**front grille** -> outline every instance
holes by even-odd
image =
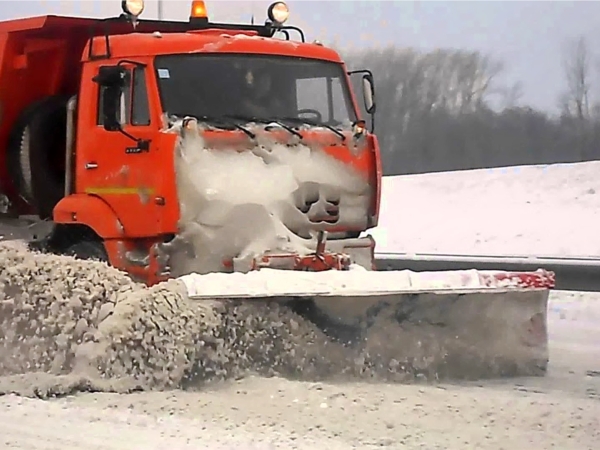
[[[339,203],[340,203],[339,199],[316,198],[312,197],[296,204],[297,208],[306,215],[310,222],[315,223],[323,223],[336,224],[339,220]]]

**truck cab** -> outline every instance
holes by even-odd
[[[362,120],[350,76],[362,76],[364,110],[373,116],[375,110],[373,76],[369,71],[349,72],[338,53],[318,43],[307,43],[301,30],[284,24],[290,12],[283,1],[270,5],[265,25],[212,24],[208,19],[204,2],[193,1],[189,22],[140,21],[143,1],[123,1],[123,13],[119,18],[102,20],[48,16],[0,23],[2,62],[0,102],[4,116],[0,133],[5,149],[1,156],[1,190],[15,214],[34,214],[54,224],[52,231],[36,248],[87,258],[99,258],[151,284],[174,275],[163,250],[182,233],[181,185],[177,163],[191,119],[199,131],[204,147],[214,152],[248,152],[272,145],[311,149],[331,161],[336,171],[314,156],[292,195],[296,219],[282,219],[286,227],[302,239],[312,239],[315,231],[320,252],[317,259],[328,264],[345,265],[350,254],[368,268],[372,263],[374,240],[358,236],[378,223],[381,176],[378,139]],[[355,198],[347,199],[333,188],[344,177],[356,179]],[[235,270],[230,255],[213,255],[217,262],[211,270]],[[303,259],[306,255],[291,254],[293,269],[309,270],[317,266]],[[281,259],[281,251],[257,259],[253,264],[271,266]],[[290,40],[291,31],[300,34],[300,41]]]

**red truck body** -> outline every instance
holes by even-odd
[[[336,51],[318,44],[275,39],[267,26],[210,24],[206,21],[193,22],[138,21],[134,29],[129,21],[47,16],[0,22],[0,190],[10,202],[12,212],[21,215],[33,214],[54,222],[56,226],[52,236],[48,237],[55,251],[62,252],[74,245],[81,247],[80,241],[98,243],[110,263],[152,284],[168,276],[155,260],[154,246],[177,235],[180,215],[175,178],[173,150],[178,135],[164,132],[164,106],[155,65],[156,57],[168,55],[244,55],[259,58],[266,56],[329,62],[343,69],[353,116],[361,138],[357,138],[352,128],[338,132],[309,128],[302,132],[305,144],[318,147],[364,176],[373,190],[365,226],[355,229],[333,224],[326,225],[327,232],[356,236],[366,229],[377,225],[382,171],[376,136],[364,129],[345,65]],[[122,133],[107,130],[100,122],[101,85],[94,80],[102,67],[121,65],[131,71],[138,67],[144,75],[147,122],[143,124],[124,123]],[[242,150],[252,145],[243,130],[210,129],[203,138],[215,148],[224,147]],[[267,133],[279,142],[288,143],[293,135],[283,129]],[[131,136],[149,143],[144,150],[134,149]],[[373,252],[373,239],[358,244]],[[142,264],[124,255],[137,252]],[[352,151],[352,144],[361,151]]]

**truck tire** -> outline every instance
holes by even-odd
[[[108,256],[104,247],[101,241],[94,241],[84,240],[71,245],[64,252],[65,255],[75,257],[76,259],[89,260],[95,260],[108,263]]]
[[[52,96],[33,103],[23,111],[12,130],[9,140],[8,155],[8,163],[13,182],[19,194],[29,205],[33,207],[41,219],[47,219],[52,217],[53,208],[64,195],[64,185],[65,177],[64,168],[66,140],[66,107],[68,98],[61,96]]]

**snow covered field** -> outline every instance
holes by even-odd
[[[600,258],[600,238],[598,234],[598,225],[600,218],[600,161],[578,164],[560,164],[544,166],[530,166],[393,177],[384,177],[382,206],[379,227],[373,233],[379,252],[437,253],[483,255],[594,256]]]
[[[131,394],[82,394],[50,402],[9,396],[0,397],[0,448],[13,449],[221,449],[351,449],[389,448],[400,449],[543,449],[580,450],[600,447],[600,294],[554,292],[550,298],[550,370],[545,378],[425,386],[387,385],[368,383],[335,384],[303,383],[279,379],[249,378],[216,386],[197,393],[179,391]],[[381,228],[374,234],[380,251],[425,253],[587,255],[600,256],[600,241],[594,228],[600,213],[600,162],[579,164],[503,169],[398,177],[385,180]]]

